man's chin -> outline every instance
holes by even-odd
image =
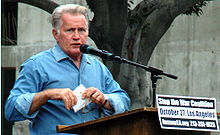
[[[76,57],[81,57],[82,53],[79,51],[71,51],[70,53],[69,51],[67,55],[71,57],[72,58],[73,57],[78,58]]]

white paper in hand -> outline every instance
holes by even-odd
[[[73,91],[77,97],[77,104],[73,106],[74,111],[76,112],[83,108],[85,105],[90,103],[91,101],[88,99],[82,99],[82,95],[83,93],[86,89],[84,85],[81,84],[74,90]]]

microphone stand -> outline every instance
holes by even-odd
[[[116,56],[112,55],[111,60],[114,60],[120,63],[125,63],[130,64],[134,66],[136,66],[142,68],[151,73],[152,88],[153,90],[153,107],[156,107],[155,103],[156,99],[156,87],[157,87],[156,83],[158,79],[162,79],[163,78],[159,76],[163,75],[173,79],[177,79],[177,76],[164,72],[162,70],[154,68],[154,67],[147,66],[131,61],[124,58],[119,57],[121,56]]]

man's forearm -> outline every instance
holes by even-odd
[[[31,106],[29,110],[28,115],[30,115],[32,114],[43,105],[50,99],[53,100],[62,100],[64,103],[66,109],[69,110],[77,103],[77,98],[76,96],[71,89],[67,88],[62,88],[56,89],[56,88],[54,89],[50,89],[44,90],[36,94],[33,99],[32,102]]]
[[[28,115],[31,115],[32,114],[37,110],[48,101],[49,97],[48,99],[48,96],[47,96],[45,91],[44,91],[37,93],[34,97],[32,101],[32,103],[28,113]]]

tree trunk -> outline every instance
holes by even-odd
[[[196,0],[192,1],[184,0],[180,1],[176,0],[169,0],[165,1],[163,0],[159,1],[154,1],[147,3],[143,1],[139,5],[142,10],[136,9],[132,12],[140,12],[136,17],[142,19],[141,30],[139,25],[135,28],[136,32],[128,25],[127,31],[125,35],[123,45],[122,52],[121,56],[145,65],[147,65],[154,49],[161,38],[169,28],[174,19],[180,14],[184,12],[188,8],[196,3],[200,2],[202,0]],[[146,73],[146,71],[142,70],[130,65],[122,64],[120,69],[120,73],[117,78],[121,86],[128,91],[132,101],[132,108],[137,108],[145,106],[151,106],[153,101],[152,100],[152,96],[151,82],[147,82],[147,75],[150,75],[150,73]],[[140,15],[141,11],[146,13],[147,10],[150,14],[146,16]],[[135,37],[128,34],[130,33],[135,33]]]

